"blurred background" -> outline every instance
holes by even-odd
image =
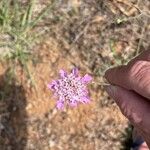
[[[117,106],[104,90],[100,82],[105,82],[103,76],[106,69],[118,65],[125,64],[139,53],[150,48],[150,0],[0,0],[0,150],[130,150],[132,128],[130,124],[120,112]],[[56,100],[53,97],[51,91],[47,88],[47,84],[58,77],[58,71],[63,68],[69,72],[75,66],[80,69],[81,74],[88,73],[93,76],[95,84],[89,84],[90,95],[92,102],[88,105],[80,105],[75,109],[67,108],[62,111],[58,111],[55,107]]]

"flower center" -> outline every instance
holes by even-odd
[[[82,84],[81,80],[80,80],[77,78],[72,74],[68,75],[68,76],[64,78],[59,80],[58,89],[57,91],[56,91],[59,97],[63,100],[73,100],[73,99],[77,101],[83,96],[83,92],[82,92],[85,88],[86,87]]]

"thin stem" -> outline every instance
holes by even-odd
[[[94,84],[102,86],[109,86],[110,84],[109,83],[101,82],[92,82],[92,84]]]

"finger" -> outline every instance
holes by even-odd
[[[105,74],[105,78],[107,79],[109,83],[116,85],[118,85],[129,90],[133,90],[143,96],[149,99],[150,99],[150,66],[150,62],[146,61],[145,61],[139,60],[141,61],[137,61],[133,64],[129,63],[128,65],[121,66],[107,70]]]
[[[144,138],[149,146],[150,146],[150,137],[149,139],[150,131],[150,123],[149,119],[150,111],[150,102],[146,100],[146,99],[132,91],[127,90],[123,88],[116,86],[112,86],[112,85],[110,86],[105,87],[105,88],[108,94],[115,100],[124,116],[126,116],[135,127],[139,130],[141,134]]]
[[[129,83],[128,71],[128,67],[125,65],[121,65],[123,66],[120,66],[113,68],[108,69],[105,73],[105,75],[104,75],[108,82],[115,85],[118,85],[125,88],[130,89],[131,89],[131,87]]]
[[[144,66],[145,61],[150,61],[150,50],[149,50],[142,52],[140,55],[131,60],[128,64],[129,65],[123,65],[115,68],[109,69],[106,71],[105,76],[106,78],[110,83],[119,85],[121,85],[119,86],[124,85],[122,86],[128,89],[132,89],[130,83],[129,84],[130,78],[129,80],[130,72],[132,71],[128,70],[132,68],[132,66],[135,66],[136,70],[141,68],[141,66]],[[142,63],[137,63],[137,62],[141,62]],[[136,64],[138,65],[135,65]]]
[[[113,80],[117,79],[115,80],[117,81],[114,81],[116,84],[118,80],[119,83],[121,79],[121,83],[123,81],[122,77],[125,79],[127,74],[129,71],[128,72],[129,67],[128,68],[127,65],[123,65],[115,68],[109,69],[108,69],[105,74],[106,79],[108,76],[108,81],[110,77],[110,81]],[[132,67],[130,66],[133,66],[135,64],[136,64],[137,61],[150,61],[150,50],[148,50],[141,53],[141,54],[134,58],[128,63],[128,66]],[[116,75],[118,74],[118,76],[116,79]],[[111,75],[112,73],[112,77]],[[121,76],[119,76],[120,74]],[[125,87],[127,87],[126,85]],[[126,83],[126,80],[125,81]]]
[[[133,59],[133,61],[142,60],[146,61],[150,61],[150,50],[145,50],[147,51],[144,51],[139,55]]]
[[[146,131],[147,129],[149,133],[150,131],[148,130],[150,127],[150,123],[149,119],[150,113],[149,107],[150,109],[150,102],[148,101],[144,98],[132,91],[127,90],[123,88],[116,86],[110,86],[112,85],[105,87],[105,88],[107,92],[115,101],[121,110],[122,114],[127,117],[133,125],[136,125],[136,127],[145,129]]]

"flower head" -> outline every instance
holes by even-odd
[[[56,80],[53,80],[48,86],[53,92],[54,90],[54,95],[59,98],[58,99],[56,106],[59,109],[63,109],[65,104],[66,104],[73,107],[78,105],[80,103],[86,103],[90,102],[89,96],[88,94],[87,85],[92,79],[92,77],[91,76],[87,74],[84,76],[83,77],[79,76],[79,73],[77,68],[74,68],[70,74],[66,74],[68,73],[63,70],[60,70],[60,79]]]

